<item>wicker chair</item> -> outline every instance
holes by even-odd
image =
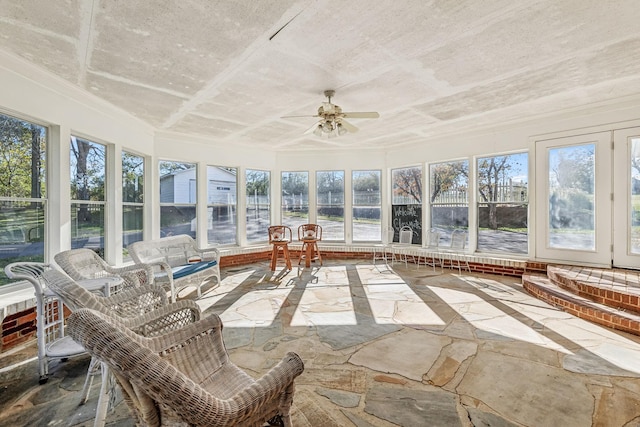
[[[88,291],[62,272],[55,270],[48,270],[41,275],[48,288],[61,298],[66,306],[73,311],[83,308],[90,308],[109,316],[119,318],[122,325],[144,336],[152,336],[172,330],[200,319],[200,308],[194,301],[184,300],[169,304],[165,291],[154,285],[142,286],[138,288],[125,290],[109,297],[101,296]],[[153,319],[162,319],[162,322],[152,322]]]
[[[119,290],[145,285],[153,283],[154,278],[152,266],[142,264],[138,264],[121,267],[113,267],[108,264],[95,252],[86,248],[80,248],[64,251],[59,253],[54,256],[55,261],[61,269],[65,271],[72,279],[77,280],[96,279],[111,276],[118,276],[123,279],[123,283]]]
[[[214,314],[181,329],[153,338],[145,338],[135,334],[96,311],[84,309],[75,311],[69,318],[69,334],[86,348],[94,357],[109,365],[126,395],[125,399],[136,415],[140,424],[152,426],[169,425],[218,426],[262,426],[266,422],[272,425],[291,426],[290,411],[294,390],[294,379],[304,371],[303,361],[294,353],[289,353],[274,367],[257,381],[253,379],[230,361],[223,342],[221,319]]]
[[[199,320],[201,312],[198,306],[195,302],[188,300],[168,304],[166,292],[162,289],[154,285],[148,285],[122,291],[110,297],[100,296],[87,290],[63,273],[57,270],[47,270],[42,273],[42,280],[51,291],[61,298],[65,305],[74,311],[84,308],[90,308],[107,316],[134,333],[144,336],[157,336],[195,322]],[[102,384],[98,401],[94,426],[103,426],[105,420],[112,391],[110,372],[106,364],[102,363]]]

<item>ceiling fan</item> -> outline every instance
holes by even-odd
[[[285,116],[281,118],[318,117],[321,119],[303,133],[306,134],[312,133],[318,136],[326,136],[330,138],[349,133],[355,133],[359,129],[344,118],[354,119],[363,118],[379,118],[379,113],[375,112],[343,112],[341,107],[332,103],[331,98],[335,95],[335,90],[325,90],[324,94],[327,98],[327,102],[323,102],[318,109],[318,113],[314,115],[292,116]]]

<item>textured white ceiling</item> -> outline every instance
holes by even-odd
[[[0,49],[22,57],[146,121],[159,130],[202,136],[216,141],[281,150],[303,150],[327,144],[331,147],[388,148],[421,141],[434,135],[573,109],[640,93],[640,8],[637,0],[494,0],[490,1],[306,0],[157,0],[151,1],[97,0],[0,0]],[[347,111],[379,111],[380,119],[352,119],[360,131],[330,141],[302,133],[314,123],[314,118],[281,119],[282,115],[314,115],[324,98],[324,89],[336,89],[333,101]]]

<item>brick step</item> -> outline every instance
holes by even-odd
[[[638,335],[640,336],[640,315],[595,302],[589,299],[575,294],[558,286],[545,276],[527,274],[522,276],[522,280],[523,286],[531,295],[578,317],[604,326]]]
[[[597,303],[629,312],[640,314],[640,285],[639,280],[640,276],[637,271],[621,270],[614,269],[610,270],[570,266],[547,266],[547,277],[556,285],[577,295]]]

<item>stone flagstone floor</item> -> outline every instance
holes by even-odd
[[[640,426],[640,338],[591,324],[538,301],[524,292],[519,278],[434,271],[426,267],[373,265],[363,261],[329,261],[322,267],[269,271],[267,263],[225,269],[222,286],[206,291],[198,301],[204,314],[217,312],[223,320],[225,341],[232,360],[255,378],[265,372],[288,351],[296,351],[305,362],[305,372],[297,379],[292,415],[294,426]],[[3,356],[0,372],[0,426],[42,425],[91,426],[98,384],[94,385],[91,399],[85,406],[77,406],[88,357],[52,365],[53,376],[45,386],[38,386],[35,360],[11,370],[5,366],[35,353],[32,347]],[[125,404],[121,402],[108,414],[107,425],[133,425]]]

